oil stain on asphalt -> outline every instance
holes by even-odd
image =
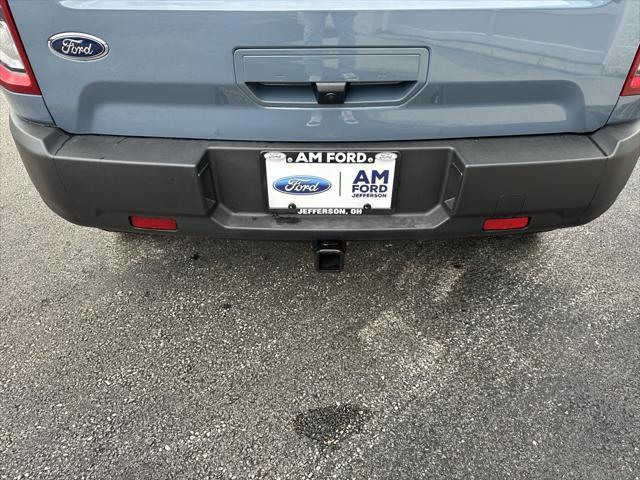
[[[371,418],[371,412],[366,408],[358,405],[350,404],[344,405],[334,405],[310,410],[296,416],[294,420],[294,425],[295,431],[299,434],[309,438],[325,446],[334,446],[353,435],[358,434],[362,432],[366,422]]]

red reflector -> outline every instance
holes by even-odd
[[[529,217],[516,217],[514,218],[502,218],[488,219],[484,222],[483,229],[485,231],[512,230],[522,229],[528,226],[530,219]]]
[[[137,228],[154,230],[158,230],[173,231],[177,230],[177,223],[175,219],[171,218],[148,217],[136,216],[131,216],[130,219],[131,225]]]
[[[640,95],[640,48],[636,55],[634,60],[622,91],[621,96],[627,96]]]

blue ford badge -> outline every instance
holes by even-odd
[[[80,33],[61,33],[50,37],[48,43],[50,50],[56,55],[69,60],[82,61],[88,61],[97,60],[106,56],[109,50],[107,43],[100,39],[91,35]]]
[[[294,195],[309,195],[318,194],[329,190],[332,186],[331,182],[321,177],[309,176],[289,176],[278,179],[273,183],[273,187],[277,190],[282,193]]]

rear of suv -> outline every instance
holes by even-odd
[[[11,106],[11,130],[28,173],[49,208],[75,224],[120,231],[196,234],[222,238],[334,240],[408,238],[533,232],[585,224],[610,208],[626,183],[640,154],[640,2],[629,0],[350,0],[318,2],[303,0],[186,0],[178,3],[161,0],[1,0],[0,82]]]

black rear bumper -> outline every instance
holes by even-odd
[[[583,224],[596,218],[611,206],[626,183],[640,155],[640,122],[611,126],[589,135],[560,135],[367,144],[331,144],[331,148],[343,150],[400,150],[402,155],[398,169],[398,186],[395,211],[389,215],[320,216],[276,215],[267,211],[262,164],[258,154],[262,150],[319,150],[328,145],[258,143],[101,136],[72,136],[56,128],[29,123],[12,116],[11,129],[27,171],[46,204],[60,216],[77,224],[121,231],[138,231],[129,224],[129,215],[166,216],[177,219],[178,233],[227,238],[264,239],[373,239],[481,235],[484,220],[490,217],[531,216],[528,231],[540,231]]]

